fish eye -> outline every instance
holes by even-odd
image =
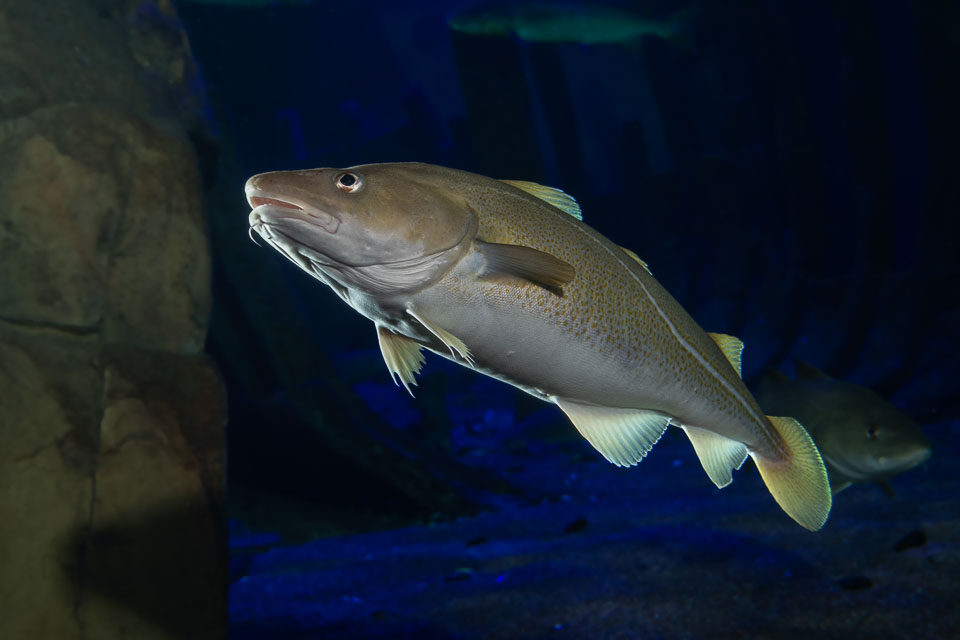
[[[866,433],[868,439],[874,439],[878,437],[879,431],[879,426],[872,423],[868,425]]]
[[[338,175],[335,180],[336,186],[343,191],[347,193],[352,193],[357,191],[362,187],[363,183],[359,176],[350,172],[343,172]]]

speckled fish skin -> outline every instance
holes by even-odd
[[[673,416],[680,423],[708,428],[770,456],[777,455],[778,440],[770,432],[762,412],[718,347],[664,288],[618,246],[587,225],[524,192],[493,180],[475,185],[467,199],[479,214],[478,236],[486,241],[528,246],[559,257],[573,266],[577,275],[560,297],[531,284],[477,282],[471,278],[471,260],[465,259],[419,300],[428,316],[437,319],[470,346],[479,368],[541,396],[575,399],[603,406],[653,409]]]
[[[421,243],[413,253],[443,256],[432,277],[402,291],[367,290],[315,263],[299,265],[332,286],[349,305],[392,333],[403,335],[443,356],[514,385],[542,399],[559,403],[564,399],[590,406],[650,410],[670,417],[670,424],[698,427],[743,444],[754,458],[788,463],[792,454],[716,343],[636,259],[591,227],[535,196],[503,182],[467,172],[416,163],[403,163],[263,174],[251,178],[246,189],[253,206],[258,196],[305,202],[345,220],[343,212],[357,206],[367,218],[397,229],[396,243]],[[562,296],[522,279],[479,277],[483,262],[481,242],[528,246],[572,265],[576,275],[562,287]],[[343,204],[351,195],[339,193],[333,182],[346,170],[361,177],[370,203]],[[465,361],[409,314],[409,310],[460,339],[468,348],[473,362]],[[448,220],[447,241],[424,245],[417,236],[433,226],[421,216],[435,217],[445,209]],[[260,232],[269,222],[251,213],[251,227]],[[294,262],[301,248],[284,251]],[[374,204],[378,189],[391,193]]]

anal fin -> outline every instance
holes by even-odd
[[[888,480],[881,480],[876,483],[882,490],[886,496],[886,497],[891,499],[896,497],[896,491],[892,485]]]
[[[412,309],[408,308],[407,313],[416,320],[449,349],[454,358],[458,356],[472,366],[474,362],[469,349],[459,338],[435,324],[429,321],[417,312]]]
[[[382,326],[377,326],[378,339],[382,355],[386,365],[395,384],[401,384],[413,397],[413,393],[409,385],[417,385],[415,375],[421,371],[424,360],[420,344],[408,337],[394,333]]]
[[[740,468],[748,455],[748,450],[743,443],[719,435],[711,431],[694,426],[680,425],[689,439],[705,471],[715,485],[720,489],[732,483],[732,470]]]
[[[609,461],[618,466],[632,466],[641,461],[663,434],[669,422],[669,416],[651,410],[613,408],[579,403],[565,399],[555,398],[555,402],[565,413],[583,437]]]

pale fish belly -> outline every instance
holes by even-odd
[[[675,422],[699,426],[749,444],[763,440],[756,427],[732,402],[725,411],[707,391],[707,371],[678,374],[675,364],[658,352],[650,352],[638,343],[633,358],[614,351],[600,338],[590,339],[589,332],[579,335],[580,327],[564,327],[544,314],[496,302],[491,296],[473,294],[452,296],[450,292],[435,287],[411,298],[408,303],[426,318],[460,338],[470,349],[475,369],[516,386],[542,399],[557,397],[607,407],[649,409],[674,417]],[[441,346],[436,352],[463,363]]]

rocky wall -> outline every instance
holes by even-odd
[[[54,0],[36,3],[0,1],[0,484],[0,638],[212,638],[225,636],[224,395],[219,375],[203,351],[210,306],[210,272],[201,180],[191,135],[202,128],[202,101],[189,47],[169,1]]]

